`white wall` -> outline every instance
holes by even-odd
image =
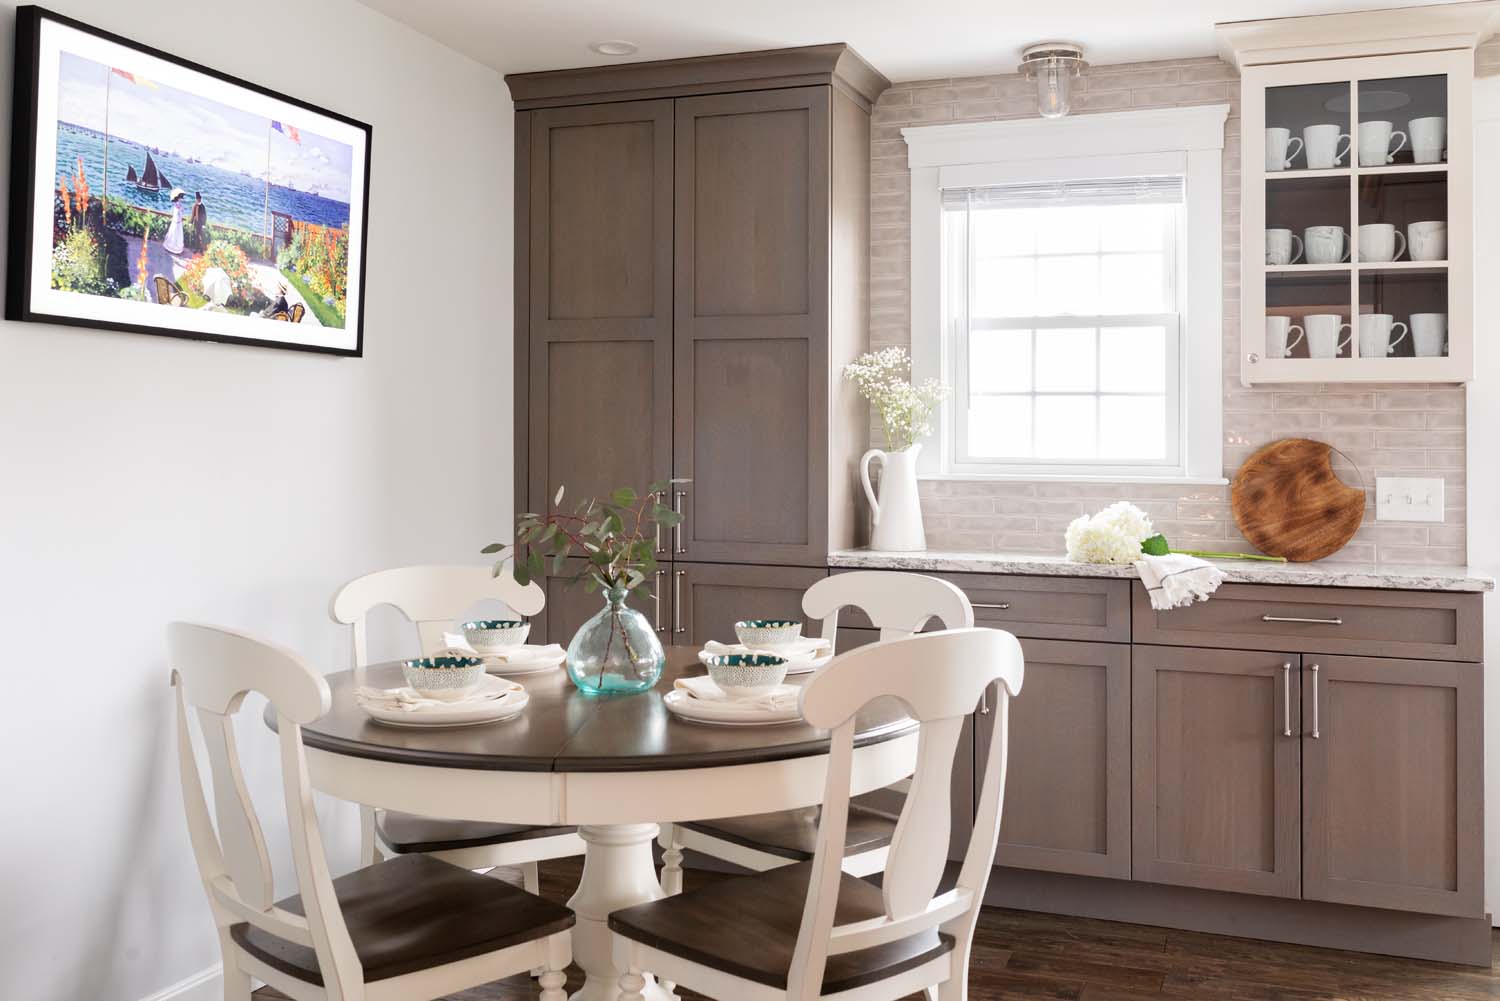
[[[187,844],[173,750],[162,627],[174,617],[234,625],[288,644],[325,671],[347,666],[347,637],[327,619],[327,601],[337,584],[367,570],[405,562],[481,560],[476,550],[505,530],[511,516],[511,104],[500,76],[349,0],[167,3],[49,0],[49,8],[373,124],[365,358],[351,359],[31,324],[0,323],[0,622],[9,677],[0,740],[0,998],[39,1001],[135,1001],[217,964],[217,944]],[[283,888],[291,881],[273,748],[254,701],[240,722],[249,779],[262,808]],[[342,860],[353,859],[354,824],[345,807],[329,809],[326,833]],[[0,53],[13,52],[13,3],[0,0]]]

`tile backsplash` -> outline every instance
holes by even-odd
[[[1369,494],[1365,524],[1336,559],[1391,563],[1465,563],[1465,387],[1449,385],[1306,384],[1243,388],[1239,383],[1239,84],[1235,68],[1216,58],[1091,67],[1079,83],[1074,114],[1228,102],[1224,159],[1224,470],[1229,478],[1258,446],[1280,437],[1299,436],[1330,442],[1357,467],[1358,473],[1337,461],[1334,466],[1348,483],[1363,479]],[[1122,498],[1138,503],[1176,546],[1205,549],[1249,549],[1232,520],[1228,486],[1202,486],[938,479],[920,483],[930,548],[990,551],[1059,552],[1067,522]],[[875,108],[871,144],[871,348],[910,344],[910,204],[906,146],[899,130],[909,125],[1035,117],[1035,90],[1016,74],[906,82],[885,91]],[[1374,523],[1374,477],[1389,475],[1443,477],[1446,509],[1442,524]],[[1500,74],[1500,41],[1479,48],[1475,68],[1480,75]],[[880,443],[880,431],[871,423],[871,441]]]

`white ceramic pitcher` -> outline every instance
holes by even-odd
[[[873,526],[870,549],[902,552],[923,551],[926,547],[917,483],[917,458],[922,446],[919,442],[902,451],[890,452],[871,448],[860,460],[860,478],[873,514]],[[870,463],[877,459],[881,462],[880,495],[878,499],[871,483]]]

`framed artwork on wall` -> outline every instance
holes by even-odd
[[[365,253],[371,126],[32,6],[21,6],[17,18],[6,318],[358,356],[362,353]]]

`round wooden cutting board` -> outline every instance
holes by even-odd
[[[1347,544],[1359,528],[1366,505],[1365,492],[1340,481],[1333,471],[1331,461],[1332,447],[1323,442],[1296,438],[1274,441],[1255,452],[1241,467],[1233,482],[1231,496],[1232,513],[1242,535],[1263,552],[1298,563],[1329,557]]]

